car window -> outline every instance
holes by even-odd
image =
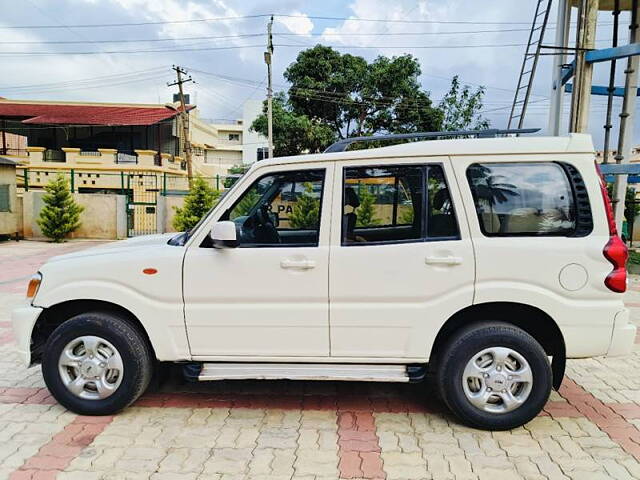
[[[379,242],[392,242],[416,240],[423,238],[424,217],[423,213],[424,168],[420,166],[387,166],[383,167],[346,168],[344,173],[343,192],[342,244],[346,245]]]
[[[486,236],[545,235],[570,235],[576,230],[575,201],[571,184],[564,169],[558,163],[482,163],[469,166],[467,176],[472,192],[478,217],[482,231]]]
[[[438,165],[429,165],[427,168],[427,189],[428,193],[427,212],[427,237],[431,239],[455,238],[459,238],[459,231],[454,209],[449,190],[442,167]]]
[[[264,176],[255,181],[223,216],[220,220],[230,220],[236,222],[240,246],[318,246],[321,205],[325,174],[325,170],[302,170],[273,174]]]

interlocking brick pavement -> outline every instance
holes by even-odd
[[[22,299],[28,278],[48,256],[93,245],[79,242],[57,245],[36,242],[0,243],[0,479],[114,479],[193,480],[274,479],[318,480],[343,478],[384,479],[640,479],[640,349],[627,358],[601,358],[569,361],[566,378],[560,392],[554,392],[541,415],[523,427],[507,432],[483,432],[460,425],[423,385],[316,382],[263,382],[253,381],[189,384],[174,380],[167,382],[159,391],[147,393],[135,405],[112,417],[82,417],[61,408],[44,387],[38,366],[27,370],[20,365],[10,331],[9,310]],[[640,324],[640,281],[634,279],[626,298],[634,321]]]

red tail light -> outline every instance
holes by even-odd
[[[624,293],[626,289],[627,276],[626,269],[626,264],[628,257],[628,249],[618,235],[615,220],[611,203],[603,176],[597,163],[596,168],[597,172],[600,177],[600,186],[606,213],[609,230],[610,238],[603,250],[604,256],[614,267],[611,273],[609,273],[605,279],[605,286],[611,290],[618,293]]]
[[[628,250],[626,246],[622,241],[619,236],[615,235],[610,237],[610,239],[604,248],[603,253],[606,258],[610,261],[614,268],[612,272],[608,274],[605,280],[605,285],[611,290],[615,292],[622,293],[626,291],[627,272],[626,271],[626,263],[628,256]]]

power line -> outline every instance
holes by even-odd
[[[69,55],[86,55],[119,54],[159,53],[205,51],[228,50],[247,48],[253,48],[264,47],[261,45],[235,45],[231,46],[209,47],[179,48],[157,49],[118,50],[92,51],[36,52],[0,52],[0,56],[46,56]],[[350,45],[324,45],[338,49],[346,48],[357,49],[454,49],[487,48],[520,47],[527,45],[523,43],[514,43],[510,44],[488,44],[466,45],[404,45],[400,46],[380,45],[370,45],[366,46]],[[284,48],[304,48],[311,47],[314,45],[284,44],[276,44],[275,47]]]
[[[340,17],[265,13],[261,14],[223,17],[204,18],[181,20],[112,23],[92,24],[43,25],[24,25],[2,26],[0,29],[40,29],[97,28],[134,27],[141,26],[179,24],[204,23],[210,22],[242,20],[265,18],[273,16],[277,18],[302,18],[318,20],[335,21],[345,21],[375,23],[398,24],[428,24],[441,25],[445,24],[458,25],[520,25],[529,26],[531,21],[519,22],[498,22],[494,21],[460,20],[451,21],[441,20],[420,20],[398,19],[381,19],[350,17]]]
[[[25,89],[44,87],[66,85],[74,85],[103,80],[144,75],[144,74],[159,73],[165,70],[165,67],[159,67],[125,73],[119,73],[86,78],[70,80],[68,81],[55,82],[32,84],[17,86],[0,86],[0,89],[6,90]]]
[[[184,41],[199,40],[212,40],[223,39],[246,38],[259,37],[263,34],[238,34],[234,35],[210,36],[187,37],[171,38],[130,39],[89,40],[81,41],[70,40],[52,41],[0,41],[0,45],[55,45],[78,44],[99,44],[122,43],[135,43],[158,42]]]
[[[213,47],[189,48],[152,49],[127,50],[109,51],[98,51],[44,52],[0,52],[0,56],[46,56],[69,55],[86,55],[119,54],[155,53],[159,53],[201,51],[229,50],[245,48],[262,48],[262,45],[233,45],[235,46]]]

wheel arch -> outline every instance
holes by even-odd
[[[75,300],[64,301],[48,307],[43,310],[33,327],[31,335],[31,363],[40,363],[44,346],[51,333],[60,325],[67,320],[78,314],[90,312],[102,312],[114,314],[130,322],[143,336],[155,359],[156,355],[153,345],[145,328],[141,321],[129,310],[122,306],[108,301],[92,299],[73,299]]]
[[[439,330],[432,347],[430,358],[435,360],[429,362],[437,364],[439,354],[452,334],[459,329],[474,323],[480,324],[484,321],[501,321],[515,326],[522,329],[538,341],[548,355],[552,356],[553,386],[556,390],[560,387],[564,374],[566,362],[566,350],[564,338],[558,325],[552,317],[542,310],[530,305],[514,302],[488,302],[469,306],[457,312],[448,319]]]

